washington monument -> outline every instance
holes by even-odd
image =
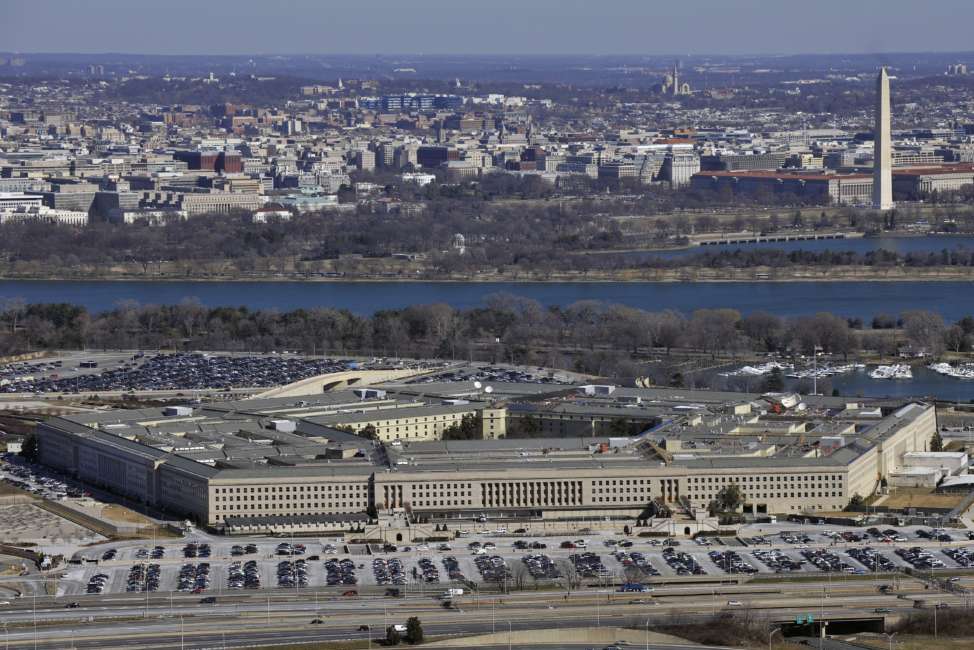
[[[889,77],[884,66],[877,77],[874,137],[874,155],[873,208],[879,210],[888,210],[894,207],[892,192],[891,120],[890,111],[890,96]]]

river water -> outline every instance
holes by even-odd
[[[842,396],[853,397],[929,397],[943,400],[968,402],[974,399],[974,380],[963,380],[942,375],[922,366],[912,366],[913,378],[909,380],[879,380],[870,378],[867,371],[857,371],[820,380],[817,388],[820,393],[831,394],[832,388],[837,389]],[[786,389],[794,390],[801,389],[808,391],[812,387],[811,380],[789,379],[785,381]]]
[[[928,396],[946,400],[970,402],[974,397],[974,380],[957,379],[939,374],[925,367],[913,366],[913,380],[879,380],[871,379],[866,371],[858,371],[828,378],[825,383],[832,388],[838,389],[842,396],[887,397],[921,397]]]
[[[545,305],[567,305],[580,300],[600,300],[654,311],[673,309],[687,313],[699,308],[731,307],[746,313],[762,310],[785,316],[828,311],[844,316],[868,319],[879,313],[898,314],[915,308],[940,312],[949,323],[974,312],[974,284],[965,282],[882,282],[684,283],[615,282],[597,283],[571,282],[536,283],[332,282],[265,282],[31,281],[0,281],[0,301],[17,298],[36,303],[66,302],[81,305],[94,312],[113,309],[120,301],[132,300],[142,304],[174,304],[192,298],[207,306],[246,306],[253,309],[343,308],[365,316],[381,309],[399,308],[414,304],[444,302],[459,308],[482,306],[487,295],[503,292],[534,299]]]

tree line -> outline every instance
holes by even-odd
[[[683,242],[690,232],[717,232],[749,225],[717,221],[711,216],[661,216],[650,220],[657,226],[649,232],[632,232],[613,216],[626,205],[585,200],[537,202],[530,205],[438,198],[417,214],[391,216],[363,208],[351,213],[318,213],[296,216],[290,220],[256,224],[246,215],[203,215],[157,227],[128,224],[97,224],[81,229],[47,223],[15,222],[0,224],[0,270],[10,276],[80,276],[110,274],[119,269],[152,278],[162,272],[194,276],[210,273],[225,275],[272,272],[316,273],[326,270],[351,274],[382,269],[381,259],[403,254],[420,254],[418,265],[428,275],[485,272],[579,272],[633,269],[829,267],[833,266],[930,268],[974,266],[974,250],[959,247],[927,252],[805,250],[783,251],[770,244],[734,250],[703,249],[676,256],[651,252],[623,253],[618,249]],[[452,244],[456,233],[464,234],[465,250],[462,255]],[[974,231],[974,217],[955,222]]]
[[[379,311],[369,316],[327,307],[288,311],[252,310],[246,307],[206,307],[192,300],[170,305],[141,305],[127,301],[106,312],[94,313],[74,304],[27,304],[18,300],[7,300],[0,310],[0,355],[50,349],[156,349],[250,351],[293,350],[313,354],[463,359],[533,364],[575,369],[603,376],[619,372],[634,358],[647,353],[668,354],[675,349],[713,356],[750,352],[850,355],[864,350],[892,355],[904,348],[932,355],[974,351],[974,316],[949,324],[938,314],[914,309],[898,315],[878,314],[870,321],[822,313],[784,318],[764,311],[745,314],[733,309],[699,309],[687,315],[670,309],[656,312],[586,299],[566,306],[545,306],[532,299],[501,293],[488,296],[483,306],[461,310],[442,303]],[[475,423],[464,423],[460,437]]]

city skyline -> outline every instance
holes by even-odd
[[[10,3],[0,34],[7,50],[28,53],[46,52],[220,55],[248,53],[288,54],[534,54],[637,55],[686,54],[731,55],[847,53],[888,53],[901,51],[952,52],[965,40],[965,26],[974,16],[974,5],[954,0],[940,0],[925,6],[926,20],[939,26],[937,31],[919,35],[907,2],[879,2],[872,0],[851,5],[831,0],[818,4],[814,13],[803,13],[788,5],[770,5],[753,0],[729,4],[698,0],[659,7],[623,0],[594,5],[543,0],[526,5],[500,0],[492,12],[473,12],[439,0],[420,0],[407,6],[383,2],[370,2],[373,10],[351,10],[300,0],[268,6],[248,1],[208,3],[205,7],[184,0],[132,10],[129,4],[115,0],[98,0],[86,3],[51,0],[42,3]],[[42,34],[24,28],[34,23],[47,26]],[[470,38],[473,31],[486,37]]]

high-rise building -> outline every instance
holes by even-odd
[[[694,174],[700,171],[700,158],[694,151],[674,150],[670,149],[665,155],[659,174],[662,180],[670,182],[672,188],[683,187],[689,185]]]
[[[364,171],[373,171],[376,166],[376,157],[374,151],[365,150],[361,150],[355,153],[355,164],[358,169]]]
[[[890,95],[889,77],[884,66],[877,77],[874,136],[873,193],[873,208],[879,210],[888,210],[894,207],[892,192],[892,157],[891,134]]]
[[[394,157],[396,146],[392,143],[381,143],[376,145],[374,149],[376,166],[382,168],[392,168],[394,165]]]

